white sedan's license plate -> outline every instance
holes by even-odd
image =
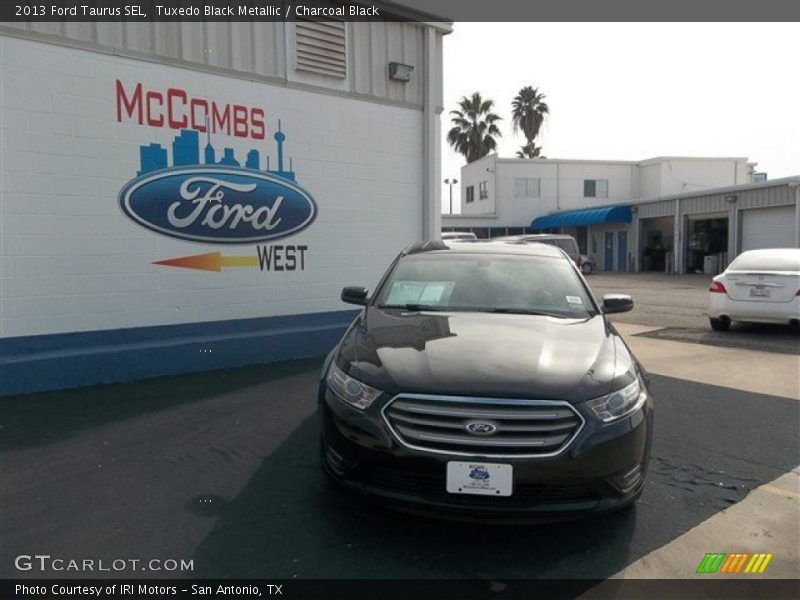
[[[761,297],[770,298],[770,290],[767,288],[752,287],[750,290],[750,297]]]
[[[447,469],[446,488],[447,492],[455,494],[467,494],[501,496],[511,496],[513,483],[513,470],[512,465],[504,464],[473,462],[460,462],[452,461],[447,463]]]

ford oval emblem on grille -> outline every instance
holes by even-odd
[[[466,424],[465,429],[470,433],[477,435],[489,435],[494,433],[497,429],[495,425],[488,422],[474,421]]]

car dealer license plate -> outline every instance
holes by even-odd
[[[770,297],[770,289],[763,287],[752,287],[750,290],[750,296],[753,297],[766,297],[766,298]]]
[[[511,496],[513,483],[513,470],[512,465],[491,463],[473,462],[460,462],[452,461],[447,463],[446,491],[450,493],[501,496]]]

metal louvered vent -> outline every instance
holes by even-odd
[[[383,417],[398,440],[407,447],[444,454],[470,456],[520,457],[553,456],[563,451],[576,437],[584,425],[583,417],[569,404],[561,401],[493,399],[399,394],[383,408]]]
[[[296,70],[342,79],[346,78],[346,37],[345,22],[329,21],[324,22],[298,19],[296,23]]]

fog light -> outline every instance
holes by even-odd
[[[356,467],[358,463],[344,457],[328,445],[325,452],[327,462],[329,466],[336,474],[340,476]]]
[[[609,480],[615,488],[617,488],[622,494],[626,494],[635,489],[642,479],[643,473],[641,464],[640,463],[627,472],[613,476]]]

